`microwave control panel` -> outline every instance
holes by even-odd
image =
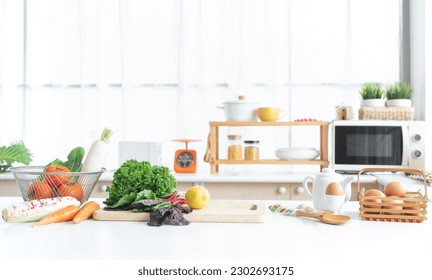
[[[425,139],[426,127],[425,122],[419,121],[412,121],[408,127],[408,132],[410,136],[409,146],[410,154],[409,162],[408,164],[410,168],[425,169]]]

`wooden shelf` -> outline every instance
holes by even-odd
[[[329,166],[328,155],[328,132],[329,122],[325,121],[292,121],[290,122],[209,122],[210,128],[208,139],[208,147],[206,152],[205,161],[209,163],[211,168],[211,173],[215,173],[219,171],[219,164],[269,164],[314,165],[320,165],[321,169]],[[237,160],[219,159],[219,126],[234,127],[239,127],[248,126],[252,127],[275,126],[318,126],[320,129],[320,158],[312,160],[289,160],[271,159],[249,160]]]
[[[235,160],[219,159],[214,161],[215,164],[302,164],[319,165],[323,165],[328,164],[328,161],[320,160],[321,159],[307,160],[292,160],[270,159],[248,160]]]
[[[210,122],[210,126],[328,126],[330,122],[324,121],[302,121],[294,122],[296,121],[292,121],[290,122]]]

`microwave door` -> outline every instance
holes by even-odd
[[[407,161],[407,157],[404,153],[406,142],[402,133],[408,133],[408,131],[402,127],[388,126],[336,126],[335,131],[334,153],[335,155],[334,161],[336,169],[341,168],[348,170],[348,168],[356,167],[354,170],[370,166],[403,166]]]

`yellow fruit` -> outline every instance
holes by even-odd
[[[203,187],[199,186],[194,186],[190,188],[189,188],[186,193],[185,195],[185,199],[188,206],[193,209],[200,209],[205,208],[208,204],[210,200],[210,195],[207,189]]]

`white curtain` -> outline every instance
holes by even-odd
[[[197,149],[200,157],[204,154],[209,120],[224,120],[223,112],[215,107],[242,94],[264,106],[278,106],[287,111],[286,120],[308,117],[326,120],[334,119],[336,105],[343,103],[356,107],[358,102],[357,92],[362,82],[376,81],[387,85],[399,79],[399,58],[400,48],[399,25],[399,1],[387,0],[327,0],[94,0],[0,0],[0,146],[21,138],[35,155],[35,164],[43,164],[57,157],[65,157],[68,151],[76,146],[88,148],[106,126],[115,132],[107,168],[117,168],[117,142],[123,140],[134,141],[160,141],[164,142],[164,162],[171,165],[174,150],[181,146],[170,141],[176,138],[190,138],[204,140],[190,146]],[[269,129],[262,131],[243,130],[245,137],[261,139],[263,157],[273,157],[276,148],[292,145],[320,147],[316,132],[299,128],[292,130]],[[201,163],[198,170],[207,170],[207,165]]]

